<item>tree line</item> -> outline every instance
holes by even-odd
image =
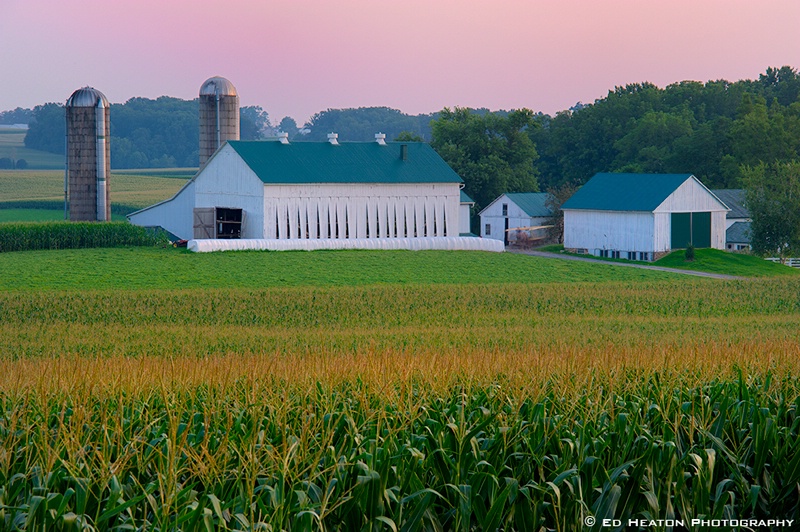
[[[763,174],[761,190],[772,190],[765,179],[778,174],[787,180],[800,158],[800,76],[793,67],[769,68],[755,80],[694,82],[684,81],[661,88],[646,82],[617,87],[592,103],[576,105],[552,116],[526,109],[490,112],[486,109],[447,109],[431,114],[409,115],[387,107],[330,109],[315,114],[301,127],[289,116],[273,126],[266,111],[259,107],[241,108],[241,139],[259,139],[281,130],[287,132],[292,140],[325,140],[327,133],[336,132],[343,141],[372,141],[376,132],[386,133],[389,140],[427,141],[465,180],[465,190],[481,209],[502,192],[555,191],[560,198],[598,172],[693,173],[709,188],[753,188]],[[111,107],[112,165],[116,168],[197,166],[198,147],[198,102],[164,97],[153,100],[138,97]],[[58,153],[64,152],[64,109],[59,104],[45,104],[30,111],[30,128],[25,140],[27,147]],[[0,115],[14,121],[27,115],[23,109]],[[749,195],[751,207],[759,195]]]
[[[112,168],[140,168],[197,167],[199,159],[199,100],[184,100],[165,96],[155,99],[133,98],[122,104],[111,104],[110,113]],[[48,103],[34,108],[31,112],[28,131],[25,138],[25,147],[64,155],[65,145],[65,110],[62,104]],[[243,140],[252,140],[262,138],[269,126],[269,115],[258,105],[240,108],[240,133]]]

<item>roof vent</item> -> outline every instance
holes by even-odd
[[[328,142],[333,145],[338,145],[338,134],[336,133],[329,133],[327,136]]]
[[[401,144],[400,147],[400,157],[402,161],[407,161],[408,159],[408,145],[406,144]]]
[[[279,132],[277,136],[278,140],[281,144],[289,144],[288,136],[288,132]]]
[[[376,133],[375,135],[375,139],[376,143],[383,146],[386,145],[385,139],[386,135],[382,133]]]

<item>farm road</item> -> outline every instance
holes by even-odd
[[[702,277],[727,280],[740,280],[745,279],[745,277],[705,272],[687,270],[640,264],[600,260],[588,257],[581,257],[541,251],[513,249],[505,248],[508,252],[528,255],[546,258],[568,260],[596,263],[607,265],[655,270],[660,271]]]

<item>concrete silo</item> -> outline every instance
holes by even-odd
[[[109,102],[101,92],[91,87],[85,87],[75,91],[66,102],[66,127],[67,135],[66,170],[68,185],[71,221],[110,221],[110,191],[108,179],[110,174],[109,117]]]
[[[201,168],[215,151],[227,140],[239,140],[240,134],[239,99],[236,89],[230,81],[221,77],[212,77],[204,82],[199,92],[199,120],[200,124],[199,141],[199,163]]]

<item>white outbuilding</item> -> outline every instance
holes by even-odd
[[[659,258],[674,249],[686,248],[690,243],[697,248],[725,249],[726,214],[730,209],[692,174],[656,174],[600,173],[593,177],[562,205],[564,216],[564,248],[571,251],[606,257],[651,261]]]
[[[459,237],[462,180],[429,145],[422,143],[387,143],[380,138],[375,142],[340,142],[331,134],[328,142],[289,142],[284,138],[277,141],[228,141],[210,158],[205,166],[174,197],[131,214],[127,217],[134,225],[160,227],[183,239],[265,239],[269,240],[362,239],[393,239]]]
[[[548,225],[552,221],[553,211],[548,205],[548,200],[551,196],[547,193],[534,193],[504,193],[492,202],[479,213],[481,237],[503,241],[507,245],[521,239],[528,239],[532,236],[543,236],[542,226]]]

